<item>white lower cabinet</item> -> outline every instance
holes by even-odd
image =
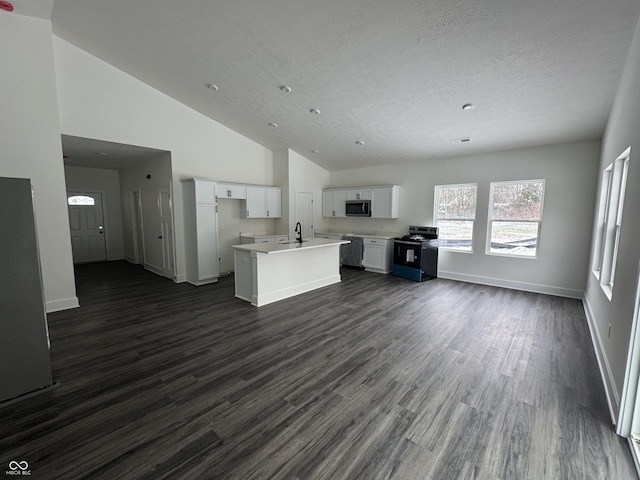
[[[289,235],[243,235],[240,238],[240,244],[266,243],[283,243],[289,241]]]
[[[393,254],[393,239],[376,238],[363,236],[364,254],[363,263],[366,271],[388,274],[392,272]]]

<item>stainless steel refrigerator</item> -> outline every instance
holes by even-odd
[[[32,187],[29,179],[7,178],[0,177],[0,402],[6,402],[53,386],[49,350],[48,330],[41,275],[33,199]]]

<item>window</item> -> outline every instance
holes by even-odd
[[[473,248],[472,240],[476,209],[477,197],[477,184],[463,184],[461,185],[440,185],[435,187],[435,209],[434,216],[439,232],[439,244],[441,248],[457,251],[472,252]]]
[[[545,180],[527,180],[525,181],[493,182],[490,189],[488,241],[487,254],[504,255],[533,258],[537,258],[542,216]]]
[[[88,196],[77,195],[73,196],[68,196],[68,205],[75,206],[91,206],[95,205],[95,198]]]
[[[598,226],[594,251],[593,268],[594,275],[598,278],[603,289],[608,298],[611,299],[615,276],[619,243],[627,175],[630,156],[630,147],[603,171],[600,193],[600,203],[598,209]]]

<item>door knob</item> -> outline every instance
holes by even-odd
[[[157,237],[158,239],[162,239],[164,237],[162,235]]]

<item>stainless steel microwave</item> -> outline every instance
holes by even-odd
[[[371,200],[347,200],[345,208],[346,216],[357,217],[371,217]]]

